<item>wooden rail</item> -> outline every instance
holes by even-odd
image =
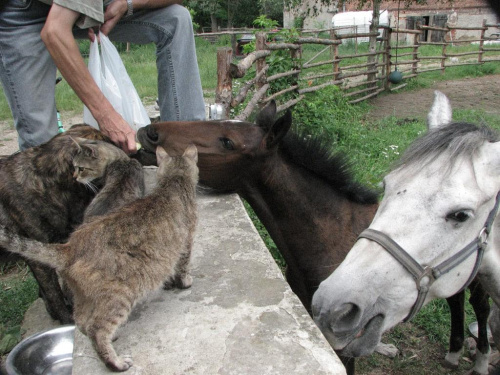
[[[284,110],[307,98],[307,94],[332,86],[338,86],[351,103],[357,103],[375,96],[384,90],[395,91],[407,85],[407,80],[425,72],[438,71],[444,74],[446,70],[456,66],[475,65],[500,61],[500,57],[490,54],[500,52],[500,48],[489,47],[485,48],[484,42],[497,39],[484,36],[490,27],[497,30],[498,25],[489,25],[484,20],[481,26],[453,27],[417,26],[416,30],[399,28],[381,27],[382,35],[377,32],[341,34],[335,29],[311,30],[303,31],[301,36],[290,41],[268,41],[268,34],[261,32],[256,33],[256,50],[237,62],[233,62],[232,49],[228,47],[220,48],[217,53],[218,73],[218,83],[216,91],[216,103],[223,105],[225,115],[229,117],[231,109],[238,108],[236,119],[246,120],[257,106],[262,106],[272,100],[278,101],[278,110]],[[367,37],[372,41],[368,52],[358,53],[357,43],[354,53],[341,54],[339,47],[347,40],[356,40]],[[273,54],[289,55],[293,65],[290,70],[269,73]],[[480,31],[480,37],[464,40],[451,40],[451,30]],[[421,37],[425,31],[435,31],[445,33],[444,41],[420,41]],[[478,41],[477,50],[462,52],[449,51],[450,47]],[[305,45],[324,46],[306,61],[302,56]],[[424,46],[439,46],[442,54],[430,56],[422,55],[420,49]],[[388,78],[391,72],[396,67],[403,76],[403,83],[392,84]],[[406,44],[395,45],[398,34],[406,34]],[[233,81],[246,78],[245,82],[238,83],[239,91],[233,93]],[[303,36],[312,33],[316,35],[328,33],[326,38]],[[285,79],[286,85],[274,86]]]

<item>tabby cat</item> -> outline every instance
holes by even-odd
[[[110,369],[117,371],[126,371],[132,364],[131,360],[119,357],[114,350],[111,340],[118,327],[126,321],[135,302],[148,292],[161,286],[187,288],[191,286],[192,280],[189,274],[189,263],[197,217],[195,197],[198,175],[196,146],[190,145],[181,157],[170,157],[161,146],[157,148],[158,169],[157,174],[158,184],[151,194],[126,205],[116,212],[102,216],[82,225],[72,233],[67,244],[45,244],[10,233],[4,226],[0,230],[0,246],[4,246],[27,257],[48,264],[57,269],[73,293],[75,321],[80,330],[90,338],[99,356]]]
[[[78,147],[78,151],[73,158],[74,173],[73,177],[79,182],[85,185],[91,190],[98,192],[96,185],[103,186],[85,211],[84,222],[92,221],[96,217],[113,212],[125,204],[143,196],[145,191],[143,170],[141,165],[137,160],[131,159],[119,148],[110,143],[79,138],[73,138]]]
[[[82,222],[85,209],[94,197],[95,193],[76,181],[73,177],[72,159],[79,149],[71,137],[80,137],[88,139],[108,141],[110,140],[97,130],[87,125],[75,125],[67,131],[56,136],[47,143],[0,159],[0,224],[15,233],[46,243],[61,243],[66,241],[70,233]],[[56,272],[48,266],[32,261],[27,261],[39,285],[40,293],[52,318],[59,320],[64,324],[73,322],[71,308],[67,303],[59,284]],[[5,251],[9,249],[0,246],[0,255],[10,261],[13,256]]]

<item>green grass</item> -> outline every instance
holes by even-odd
[[[20,327],[25,313],[28,308],[38,297],[38,289],[37,284],[26,265],[22,262],[11,264],[9,268],[16,268],[15,277],[5,277],[5,273],[9,271],[11,276],[13,273],[12,269],[8,270],[5,264],[0,271],[0,356],[10,351],[21,338],[21,331]]]

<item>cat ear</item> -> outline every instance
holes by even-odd
[[[198,161],[198,152],[196,147],[194,144],[190,144],[186,149],[184,152],[183,156],[185,156],[195,161],[196,164]]]
[[[69,136],[69,137],[71,140],[72,141],[76,144],[78,152],[81,152],[82,150],[81,146],[80,145],[73,137]]]
[[[168,154],[165,149],[160,146],[159,145],[156,149],[157,163],[158,165],[164,160],[170,159],[171,158]]]
[[[81,144],[82,149],[86,152],[88,156],[94,158],[98,158],[98,152],[97,148],[93,147],[95,146],[91,144]]]

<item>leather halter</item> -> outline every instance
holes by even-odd
[[[497,195],[495,204],[478,236],[461,250],[457,253],[435,267],[427,266],[422,266],[398,244],[383,232],[371,229],[367,229],[360,234],[358,239],[363,238],[368,239],[377,243],[383,247],[389,253],[412,275],[415,280],[418,292],[418,297],[409,314],[403,321],[409,321],[415,316],[422,307],[429,290],[434,281],[460,264],[472,254],[477,251],[476,262],[469,278],[460,291],[464,290],[476,276],[479,268],[491,229],[499,208],[500,202],[500,191]]]

